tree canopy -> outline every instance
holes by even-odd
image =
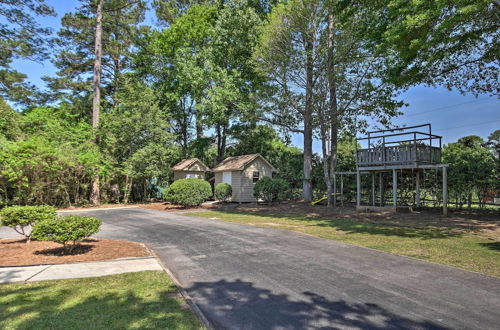
[[[37,23],[36,17],[45,16],[55,16],[54,10],[46,4],[44,0],[0,0],[0,98],[6,99],[25,104],[31,104],[36,102],[37,92],[36,88],[26,80],[26,74],[15,70],[12,66],[12,62],[17,59],[27,59],[35,61],[41,61],[49,55],[49,49],[51,38],[51,29],[44,27]]]
[[[79,0],[77,8],[61,17],[61,28],[54,32],[40,23],[40,18],[55,16],[55,11],[43,0],[0,0],[0,205],[23,204],[73,205],[99,201],[91,192],[100,188],[100,202],[143,201],[162,197],[172,180],[171,167],[182,159],[196,156],[212,167],[228,156],[259,153],[279,169],[278,177],[287,181],[295,195],[309,201],[320,191],[331,196],[334,173],[355,170],[353,137],[368,128],[369,123],[389,127],[405,103],[401,93],[416,85],[442,86],[475,95],[499,95],[499,3],[486,0],[389,1],[319,0],[233,0],[215,1],[181,0]],[[450,193],[463,202],[475,195],[482,200],[488,192],[497,189],[500,175],[499,147],[500,133],[495,130],[486,140],[476,137],[465,137],[444,147],[443,160],[450,163]],[[15,61],[44,61],[49,58],[57,71],[44,77],[46,88],[42,90],[29,82],[25,73],[14,69]],[[293,144],[298,135],[304,140],[300,147]]]

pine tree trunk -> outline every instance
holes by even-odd
[[[99,125],[100,105],[100,94],[101,72],[102,46],[102,22],[103,0],[98,0],[96,14],[95,48],[94,72],[93,75],[93,87],[94,91],[93,95],[92,114],[92,127],[94,130],[94,143],[98,144],[98,139],[96,131]],[[99,176],[98,169],[95,169],[95,173],[92,182],[91,187],[90,202],[95,205],[100,204],[100,195]]]
[[[199,113],[199,109],[198,111],[197,109],[196,114],[195,124],[196,128],[196,137],[198,138],[202,138],[203,136],[203,128],[201,114]]]
[[[330,164],[329,168],[330,172],[329,179],[333,178],[335,174],[338,158],[338,110],[336,82],[335,79],[335,68],[333,56],[334,50],[334,28],[333,15],[330,13],[328,21],[328,55],[327,59],[328,63],[327,71],[329,90],[329,102],[330,112],[329,116],[330,120],[330,139],[331,143],[330,148]],[[333,188],[330,181],[329,183],[328,190],[328,206],[332,206],[332,198]]]
[[[319,114],[320,126],[320,134],[322,150],[323,166],[323,170],[324,174],[325,184],[327,188],[327,195],[328,207],[332,206],[331,205],[331,200],[332,188],[330,167],[328,153],[328,147],[329,149],[328,140],[328,128],[326,124],[329,118],[325,118],[323,109],[321,107],[317,110],[319,111],[318,116]]]
[[[225,152],[227,140],[227,124],[218,124],[216,125],[217,145],[217,162],[221,162],[224,160],[225,156]]]
[[[309,40],[305,40],[305,47],[307,60],[306,67],[306,102],[304,112],[304,149],[303,176],[304,174],[303,183],[303,195],[304,201],[308,202],[312,201],[313,196],[312,191],[312,146],[313,138],[312,134],[313,128],[312,120],[313,104],[313,65],[312,42]]]

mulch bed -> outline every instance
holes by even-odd
[[[43,241],[32,241],[27,244],[25,239],[16,238],[0,240],[0,266],[12,266],[35,265],[58,263],[63,263],[106,260],[129,257],[138,257],[151,256],[150,252],[144,244],[128,241],[90,238],[84,240],[77,246],[73,250],[70,255],[63,249],[61,244]]]
[[[162,211],[172,212],[181,211],[191,210],[204,209],[214,209],[218,207],[218,205],[216,204],[203,204],[197,207],[193,207],[187,208],[184,207],[179,205],[175,205],[163,202],[152,202],[154,203],[141,204],[137,204],[138,207]]]
[[[123,207],[130,207],[132,206],[157,210],[170,212],[190,210],[201,209],[211,209],[219,207],[217,204],[203,204],[197,207],[186,208],[182,206],[178,205],[174,205],[166,202],[152,202],[150,203],[142,203],[120,204],[109,204],[93,205],[89,205],[78,207],[74,207],[60,208],[59,211],[71,211],[88,210],[104,208],[110,208],[108,209]]]

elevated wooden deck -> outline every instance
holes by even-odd
[[[430,124],[415,126],[403,128],[368,132],[366,137],[356,139],[358,143],[366,142],[367,148],[356,149],[356,162],[359,170],[366,171],[397,167],[406,168],[412,168],[427,167],[441,164],[441,137],[431,133]],[[430,132],[414,131],[407,130],[427,126]],[[402,131],[399,133],[392,133],[396,131]]]
[[[357,210],[367,210],[367,207],[375,207],[376,195],[376,188],[375,178],[377,173],[379,178],[378,192],[381,207],[383,206],[385,198],[384,172],[392,172],[392,207],[395,211],[398,206],[398,172],[408,169],[412,170],[411,175],[415,174],[415,205],[420,205],[420,176],[422,171],[426,169],[441,169],[443,180],[442,198],[443,202],[443,214],[447,215],[447,164],[441,164],[441,155],[442,137],[431,133],[431,124],[424,124],[415,126],[367,132],[367,137],[356,138],[356,193]],[[371,206],[361,205],[362,174],[371,174]],[[427,132],[418,129],[421,128],[428,128]],[[336,184],[334,184],[334,193],[336,193]]]
[[[424,145],[403,145],[399,146],[385,146],[367,149],[359,149],[356,153],[358,166],[370,166],[404,164],[439,164],[441,159],[441,148]]]

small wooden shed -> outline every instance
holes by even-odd
[[[181,161],[172,168],[174,175],[174,181],[177,180],[187,178],[194,178],[205,179],[205,173],[210,171],[210,168],[197,158],[188,158],[190,159],[185,159]]]
[[[232,196],[231,201],[238,202],[252,202],[256,200],[253,195],[254,184],[262,177],[272,177],[274,173],[279,171],[267,161],[264,157],[259,154],[250,154],[240,156],[228,157],[211,170],[215,173],[215,185],[222,183],[229,183],[232,187]]]

